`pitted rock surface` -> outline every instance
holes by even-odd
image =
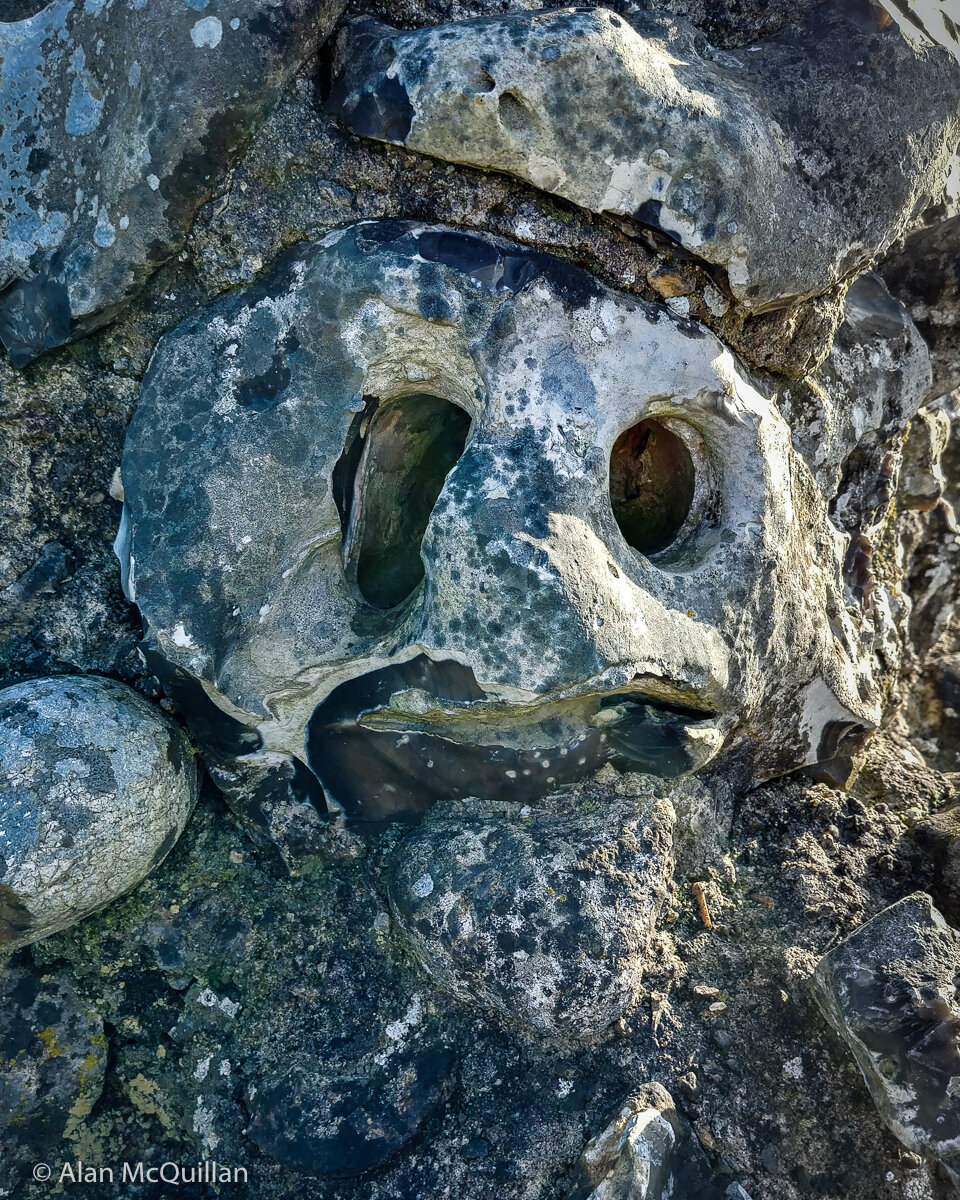
[[[30,681],[0,691],[0,951],[5,953],[66,928],[135,886],[166,856],[185,827],[197,797],[196,768],[188,741],[178,727],[130,688],[105,678],[72,676]]]
[[[891,291],[904,303],[929,346],[933,368],[931,399],[953,391],[960,385],[960,338],[956,332],[960,311],[960,282],[955,269],[944,271],[937,265],[946,262],[954,265],[960,252],[960,214],[943,220],[935,221],[913,232],[900,243],[882,265],[882,273]]]
[[[852,1052],[885,1122],[906,1146],[940,1158],[956,1183],[960,1183],[960,955],[960,933],[948,925],[925,893],[915,893],[879,914],[824,957],[811,980],[822,1011]]]
[[[606,797],[602,803],[583,797],[583,814],[566,816],[481,817],[435,810],[397,849],[388,885],[393,909],[426,971],[442,988],[463,1003],[492,1009],[502,1020],[555,1038],[589,1039],[602,1034],[635,1004],[649,941],[668,891],[673,865],[674,807],[651,788],[641,788],[633,802]]]
[[[605,762],[671,776],[698,769],[726,748],[747,778],[765,777],[834,756],[861,739],[879,713],[866,627],[843,602],[843,543],[775,405],[739,373],[733,356],[700,325],[605,288],[584,273],[495,239],[396,223],[350,226],[291,253],[262,285],[212,306],[163,339],[152,361],[123,453],[125,512],[117,545],[127,590],[146,622],[145,651],[192,721],[218,782],[262,829],[298,805],[330,806],[366,820],[424,809],[437,797],[495,796],[509,781],[518,798],[585,778]],[[612,506],[633,487],[612,464],[622,436],[664,447],[646,553],[635,548]],[[783,726],[776,718],[793,704],[802,715]]]
[[[0,338],[17,366],[108,320],[150,273],[181,246],[197,208],[223,185],[227,172],[244,150],[252,128],[340,13],[339,0],[298,0],[278,6],[265,0],[175,0],[56,0],[20,21],[0,21],[0,153],[5,164],[0,189],[0,291]]]
[[[941,194],[959,131],[960,65],[944,47],[917,52],[894,25],[879,30],[868,8],[824,4],[796,24],[742,51],[713,51],[689,26],[634,9],[629,21],[604,8],[521,13],[400,33],[372,22],[358,23],[341,47],[341,71],[329,103],[352,131],[450,161],[510,173],[596,213],[610,213],[656,227],[696,255],[725,269],[735,297],[759,311],[825,291],[865,265],[906,231],[912,219]]]

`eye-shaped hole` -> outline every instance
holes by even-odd
[[[471,424],[469,415],[457,405],[429,394],[416,394],[383,403],[371,397],[351,429],[343,455],[334,470],[333,483],[345,535],[344,554],[348,575],[352,575],[363,598],[378,609],[392,609],[404,601],[417,587],[425,574],[419,550],[433,509],[448,474],[463,452]]]
[[[668,547],[677,539],[689,515],[696,491],[696,473],[693,459],[682,438],[659,421],[647,419],[632,426],[622,433],[614,444],[610,461],[610,496],[613,513],[619,527],[629,545],[644,555],[651,555]]]

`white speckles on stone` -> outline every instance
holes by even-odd
[[[71,61],[75,75],[71,91],[71,95],[64,121],[64,128],[69,135],[78,136],[90,133],[98,128],[102,113],[104,98],[99,84],[95,78],[86,68],[86,56],[82,47],[77,47]]]
[[[410,888],[413,895],[420,899],[426,898],[434,891],[434,882],[431,876],[425,873],[416,879]]]
[[[0,909],[0,953],[20,947],[71,925],[136,885],[171,849],[190,815],[196,796],[196,770],[183,733],[142,697],[123,685],[97,677],[52,677],[4,689],[0,694],[0,885],[5,900]]]
[[[191,30],[191,38],[196,48],[214,49],[220,44],[223,34],[222,22],[216,16],[208,16],[197,21]]]
[[[106,207],[99,208],[97,223],[94,230],[93,239],[97,247],[106,248],[111,247],[116,239],[116,229],[110,221]]]
[[[798,1081],[803,1078],[804,1073],[802,1059],[801,1055],[796,1057],[784,1063],[782,1069],[782,1073],[785,1078],[794,1081]]]
[[[422,1000],[418,993],[412,997],[410,1004],[402,1017],[386,1026],[385,1031],[388,1038],[395,1042],[403,1040],[409,1032],[422,1021],[425,1012]]]
[[[138,61],[134,60],[129,69],[127,77],[128,83],[131,88],[135,88],[139,86],[142,76],[142,69]]]
[[[239,29],[241,23],[239,18],[234,18],[229,21],[229,26],[232,31],[235,31]]]
[[[160,186],[160,179],[154,174],[152,173],[147,175],[146,180],[149,187],[152,191],[157,191]]]
[[[202,989],[198,994],[196,999],[200,1005],[207,1008],[216,1008],[232,1020],[237,1016],[242,1006],[237,1002],[228,997],[219,997],[210,987]]]

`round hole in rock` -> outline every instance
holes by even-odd
[[[430,518],[447,476],[463,452],[470,426],[470,416],[457,405],[432,395],[416,394],[385,402],[370,397],[351,431],[347,445],[334,473],[334,489],[346,530],[345,563],[365,601],[380,609],[391,609],[402,603],[417,587],[425,574],[419,550]]]
[[[681,437],[658,421],[648,419],[635,424],[622,433],[614,444],[610,461],[610,495],[614,517],[627,542],[642,554],[651,555],[668,547],[675,541],[688,517],[694,497],[696,476],[693,460]]]

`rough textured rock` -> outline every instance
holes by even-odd
[[[451,1091],[455,1054],[437,1038],[437,1030],[418,1030],[415,1039],[408,1039],[409,1028],[418,1022],[423,1009],[416,1001],[390,1034],[386,1049],[366,1062],[357,1063],[350,1075],[326,1075],[313,1067],[294,1066],[275,1082],[258,1085],[251,1097],[250,1137],[262,1150],[288,1168],[311,1175],[338,1177],[361,1175],[381,1165],[406,1145],[441,1107]]]
[[[135,886],[167,855],[186,825],[197,796],[196,767],[183,732],[133,691],[120,683],[96,677],[55,677],[16,685],[0,692],[0,943],[5,953],[70,926]]]
[[[914,831],[917,842],[932,858],[935,869],[935,874],[931,889],[938,905],[953,924],[960,927],[960,805],[955,805],[918,822]]]
[[[262,286],[216,305],[163,339],[152,361],[123,455],[125,509],[118,545],[126,591],[145,617],[147,657],[189,715],[219,784],[245,800],[249,818],[267,828],[295,806],[300,825],[319,801],[319,778],[333,807],[368,820],[422,809],[438,796],[497,796],[506,783],[520,801],[586,776],[607,760],[669,776],[704,766],[727,743],[746,778],[764,777],[839,755],[877,720],[872,660],[842,599],[842,543],[774,405],[738,373],[733,357],[700,326],[613,292],[555,260],[489,239],[393,223],[351,226],[291,255]],[[773,695],[804,715],[785,724],[752,720]]]
[[[865,272],[850,286],[844,301],[844,315],[825,363],[801,384],[785,389],[778,402],[792,429],[794,445],[801,451],[826,496],[832,501],[850,490],[851,455],[888,453],[891,442],[902,433],[929,396],[931,385],[930,353],[904,305],[892,296],[878,275]],[[853,520],[864,517],[864,504],[845,494],[839,503],[841,521],[847,508]],[[875,524],[877,513],[885,517],[890,496],[873,500],[868,524]]]
[[[4,163],[0,200],[0,338],[17,366],[104,322],[183,241],[197,207],[219,189],[267,107],[339,14],[338,0],[299,0],[281,5],[262,0],[168,3],[164,0],[57,0],[23,19],[0,22],[0,149]]]
[[[620,215],[656,227],[700,257],[725,268],[734,296],[758,311],[826,290],[864,266],[905,232],[912,219],[941,195],[960,128],[956,114],[960,85],[960,66],[943,48],[917,53],[894,26],[880,31],[868,11],[823,4],[795,26],[750,47],[756,54],[711,51],[688,27],[634,10],[629,22],[605,8],[524,14],[405,32],[359,23],[341,47],[341,70],[330,105],[356,134],[388,140],[446,160],[511,173],[594,212]]]
[[[960,334],[957,327],[960,314],[960,283],[957,276],[957,262],[960,257],[960,214],[941,221],[936,221],[912,233],[883,262],[880,269],[890,289],[907,307],[930,349],[933,368],[931,399],[960,388]]]
[[[807,981],[826,950],[920,887],[951,919],[948,834],[938,818],[960,797],[959,440],[955,397],[937,397],[953,322],[950,239],[923,253],[928,294],[947,297],[934,326],[886,268],[900,253],[877,264],[934,349],[934,382],[912,418],[926,372],[923,349],[905,313],[870,278],[764,313],[732,296],[723,269],[697,257],[649,223],[596,213],[521,180],[354,135],[325,111],[333,54],[309,60],[269,113],[256,114],[249,149],[200,211],[180,251],[157,268],[112,323],[19,369],[0,361],[0,681],[90,671],[130,683],[163,708],[187,709],[238,814],[208,782],[186,833],[139,887],[61,932],[16,951],[0,980],[45,979],[23,1027],[43,1031],[69,1006],[84,1015],[47,1055],[20,1055],[19,1069],[40,1068],[27,1105],[42,1121],[8,1126],[0,1137],[0,1186],[13,1200],[49,1200],[52,1183],[32,1179],[31,1167],[212,1160],[247,1170],[252,1200],[564,1200],[637,1184],[643,1141],[628,1127],[632,1115],[659,1112],[676,1134],[674,1200],[955,1200],[956,1190],[935,1158],[910,1150],[886,1129],[845,1045],[818,1012]],[[180,326],[159,351],[168,368],[173,344],[193,403],[209,423],[209,454],[188,454],[174,419],[155,443],[162,459],[186,459],[177,511],[187,511],[192,463],[214,495],[220,444],[213,426],[244,420],[221,383],[212,315],[251,310],[255,333],[235,339],[238,384],[291,369],[280,413],[299,403],[314,422],[290,444],[291,457],[327,451],[356,418],[365,470],[347,456],[338,482],[362,480],[353,543],[340,521],[355,495],[343,486],[325,512],[339,544],[329,562],[370,585],[370,547],[412,540],[394,462],[405,461],[435,417],[453,446],[464,423],[449,409],[422,401],[431,384],[401,372],[411,345],[415,371],[422,363],[423,324],[450,340],[437,348],[436,379],[463,373],[443,357],[484,307],[500,315],[471,361],[487,370],[492,346],[508,347],[511,315],[530,300],[471,280],[470,270],[538,258],[538,251],[566,261],[532,285],[584,280],[588,296],[658,318],[638,327],[689,359],[689,378],[736,364],[736,391],[745,382],[785,421],[796,469],[769,479],[775,511],[802,525],[811,511],[841,537],[823,554],[811,532],[762,532],[763,554],[778,565],[771,592],[750,589],[724,557],[724,571],[662,570],[656,550],[630,584],[668,574],[709,593],[738,661],[758,661],[747,687],[761,694],[739,757],[734,737],[694,779],[644,777],[676,809],[674,863],[632,1003],[599,1037],[551,1037],[441,983],[437,960],[419,960],[388,888],[408,838],[412,849],[443,824],[522,833],[524,858],[534,873],[559,872],[575,838],[539,857],[533,827],[607,829],[622,864],[625,804],[644,807],[610,765],[585,784],[556,789],[555,758],[500,765],[503,779],[476,769],[489,749],[417,759],[393,730],[386,755],[348,755],[348,767],[418,808],[437,798],[421,830],[395,822],[345,830],[286,751],[272,758],[266,746],[251,756],[244,732],[285,716],[205,706],[191,667],[137,654],[139,614],[124,600],[111,548],[122,493],[112,480],[137,392],[159,338]],[[815,182],[848,195],[855,175],[865,202],[901,159],[863,121],[900,130],[907,111],[894,17],[869,0],[651,0],[635,17],[633,3],[617,12],[639,30],[659,29],[678,47],[694,28],[692,54],[681,69],[735,70],[754,98],[756,79],[782,82],[784,107],[800,96],[782,124],[803,171],[834,160],[837,120],[853,112],[839,176],[828,165]],[[404,374],[397,405],[366,405],[327,425],[315,397],[330,386],[323,362],[353,353],[335,337],[339,294],[297,352],[272,342],[291,284],[272,276],[275,258],[294,245],[364,220],[441,223],[482,242],[453,241],[442,261],[382,246],[366,256],[368,322],[360,354]],[[747,789],[742,761],[755,761],[755,749],[805,721],[790,673],[815,669],[795,607],[777,603],[795,585],[819,627],[851,623],[855,659],[876,665],[882,728],[863,752],[822,768],[850,790],[814,783],[806,770]],[[256,554],[272,555],[280,531],[308,527],[314,492],[271,489],[284,438],[238,437],[239,448],[273,461],[229,511],[263,516],[252,535]],[[352,697],[387,719],[435,686],[466,715],[469,682],[416,654],[395,665],[400,676],[366,678],[371,690]],[[352,0],[351,14],[419,28],[532,8],[529,0]],[[526,595],[541,596],[547,583],[521,575],[497,576],[503,595],[466,595],[471,610],[501,607],[502,629],[462,635],[477,661],[518,629],[534,648],[548,631],[522,612]],[[773,460],[686,401],[675,416],[705,430],[711,470],[742,475],[746,492]],[[42,339],[64,310],[28,273],[7,296],[23,335]],[[466,500],[467,532],[448,529],[448,546],[531,528],[502,518],[503,498]],[[668,760],[691,713],[649,708],[633,749]],[[186,14],[186,29],[214,14],[225,29],[219,48],[167,56],[173,71],[212,61],[228,42],[228,15],[214,0]],[[192,613],[234,580],[206,548],[184,571],[204,590]],[[357,615],[395,618],[349,591],[342,670],[356,665],[348,643],[374,637]],[[638,886],[615,890],[613,865],[592,858],[584,888],[625,911]],[[502,467],[507,491],[554,506],[551,478]],[[945,95],[941,52],[923,63],[923,117],[936,121]],[[605,538],[624,536],[608,488],[603,456],[585,461],[607,505]],[[934,197],[910,236],[957,213],[953,184]],[[557,888],[520,916],[542,931],[567,904]],[[624,355],[624,395],[656,385],[663,367],[634,371]],[[6,0],[0,32],[44,7],[41,0]],[[510,705],[471,724],[519,738]],[[516,875],[515,863],[489,855],[481,872],[493,885]],[[584,71],[584,112],[607,111],[594,85],[609,77]],[[580,625],[558,622],[547,650],[578,645]],[[236,584],[245,629],[266,601]],[[98,1060],[87,1089],[75,1089],[85,1043]],[[424,544],[427,579],[443,576],[440,543]],[[448,325],[429,302],[480,306]],[[591,371],[601,359],[575,331],[568,342]],[[198,1196],[202,1187],[159,1183],[133,1190]],[[408,582],[415,555],[372,583]],[[721,537],[740,529],[737,503],[719,514]],[[487,974],[498,987],[508,955],[495,946]],[[580,142],[578,171],[594,173],[593,145]],[[847,70],[837,99],[836,63],[867,44]],[[834,581],[819,600],[806,581],[824,571]],[[174,24],[184,4],[141,9]],[[204,681],[223,702],[237,675]],[[410,273],[435,271],[440,283],[414,290]],[[604,962],[615,993],[630,965]],[[636,514],[622,485],[615,508],[621,520]],[[113,0],[98,16],[106,29],[127,0]],[[561,430],[536,426],[541,445],[561,443]],[[535,322],[518,322],[515,335],[539,343]],[[684,494],[689,475],[654,473]],[[621,485],[636,483],[620,455],[614,473]],[[90,1195],[115,1196],[125,1185],[87,1186]],[[231,304],[208,305],[227,289],[245,289]],[[334,712],[326,743],[347,729]],[[550,394],[554,409],[569,413],[568,395]],[[924,21],[947,6],[912,6]],[[720,341],[685,336],[705,325]],[[190,548],[170,549],[177,571]]]
[[[907,1147],[936,1156],[960,1185],[960,1009],[957,974],[960,957],[960,933],[948,926],[925,893],[915,893],[883,912],[825,955],[811,980],[822,1011],[852,1051],[885,1122]]]
[[[569,816],[482,817],[459,811],[449,814],[436,810],[397,850],[389,884],[393,909],[426,971],[441,987],[463,1003],[491,1008],[501,1019],[552,1037],[587,1039],[604,1033],[636,1003],[645,954],[672,877],[674,811],[668,799],[660,799],[642,776],[633,801],[605,795],[603,805],[588,792],[576,798]]]
[[[0,1186],[6,1194],[30,1172],[30,1168],[52,1151],[89,1116],[101,1094],[106,1073],[108,1045],[100,1015],[79,997],[67,978],[20,966],[0,973],[0,1175]]]
[[[721,1196],[734,1200],[751,1200],[736,1182],[726,1186],[715,1179],[700,1146],[688,1126],[678,1115],[672,1097],[661,1084],[646,1084],[625,1100],[609,1124],[588,1143],[578,1164],[577,1181],[564,1200],[720,1200]]]

